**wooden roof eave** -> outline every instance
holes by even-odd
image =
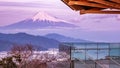
[[[110,8],[110,7],[102,4],[96,3],[91,3],[87,1],[69,1],[68,5],[77,5],[81,6],[79,5],[84,6],[92,7],[103,8]]]
[[[98,3],[106,5],[112,7],[116,9],[120,9],[120,4],[113,2],[106,1],[104,0],[89,0],[87,1]]]
[[[66,0],[60,0],[73,10],[78,11],[79,10],[84,8],[82,7],[80,7],[79,5],[79,7],[75,5],[68,5],[68,1]],[[78,9],[75,8],[80,8]]]
[[[110,0],[110,1],[120,4],[120,0]]]
[[[97,10],[91,9],[89,10],[80,10],[80,14],[92,13],[97,14],[95,13],[100,14],[120,14],[120,11],[109,11]]]

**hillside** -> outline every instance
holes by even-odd
[[[26,44],[30,44],[39,49],[41,48],[44,49],[53,48],[57,48],[60,42],[56,41],[58,40],[50,39],[45,37],[39,36],[30,35],[25,33],[9,34],[2,34],[1,32],[0,37],[0,41],[1,39],[0,43],[1,49],[2,51],[3,49],[2,50],[3,46],[7,48],[6,49],[10,48],[8,47],[14,44],[19,44],[23,45]]]

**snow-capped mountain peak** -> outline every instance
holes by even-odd
[[[61,27],[59,28],[64,27],[62,28],[68,27],[66,28],[71,27],[76,27],[76,25],[70,23],[60,19],[58,19],[49,15],[44,12],[41,12],[37,13],[34,17],[23,20],[14,24],[13,24],[6,26],[0,28],[1,29],[35,29],[48,28],[58,28]]]
[[[48,21],[59,22],[64,21],[51,16],[48,14],[44,12],[39,12],[32,18],[34,22],[35,21],[37,20],[44,21]]]

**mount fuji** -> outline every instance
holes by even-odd
[[[76,25],[70,23],[65,21],[52,16],[51,16],[48,14],[44,12],[40,12],[38,13],[34,16],[31,18],[29,18],[25,20],[18,22],[14,24],[9,25],[2,27],[0,27],[0,29],[35,29],[48,28],[57,28],[61,27],[59,28],[64,27],[76,27]]]

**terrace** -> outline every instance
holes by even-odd
[[[63,45],[59,45],[61,46],[59,47],[60,51],[66,52],[70,57],[71,62],[70,66],[72,67],[70,68],[119,68],[120,66],[120,43],[64,43]]]

